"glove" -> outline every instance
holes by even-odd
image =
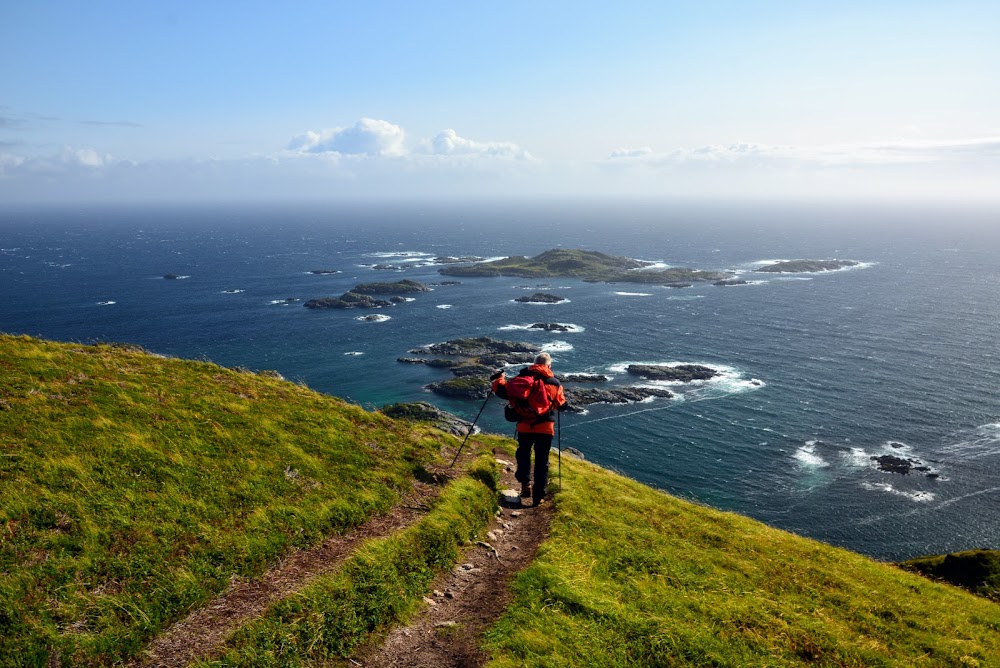
[[[561,404],[558,408],[558,411],[561,412],[566,411],[575,412],[578,410],[570,406],[571,405],[567,403],[569,402]]]
[[[504,375],[504,371],[500,370],[495,373],[489,377],[490,382],[491,381],[495,381],[502,377]]]

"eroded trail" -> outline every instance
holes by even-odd
[[[552,514],[551,500],[537,508],[521,508],[515,500],[507,501],[502,497],[500,517],[494,519],[484,540],[467,550],[457,567],[435,581],[433,594],[426,598],[426,607],[410,625],[393,629],[379,646],[370,646],[351,659],[351,664],[372,667],[431,666],[440,667],[482,666],[488,658],[480,648],[483,632],[498,619],[511,599],[509,585],[514,576],[529,565],[547,534]],[[504,462],[502,479],[503,487],[519,488],[513,477],[513,465],[509,456],[499,455],[498,460]]]
[[[441,489],[438,485],[418,482],[404,499],[385,515],[376,517],[345,535],[331,537],[315,548],[293,552],[256,580],[236,580],[226,592],[171,627],[153,641],[143,654],[128,665],[134,668],[182,668],[197,659],[210,658],[230,634],[249,621],[259,616],[273,603],[303,588],[314,578],[335,568],[349,556],[360,543],[368,539],[387,536],[419,521]]]

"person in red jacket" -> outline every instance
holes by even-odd
[[[561,384],[555,377],[551,369],[551,356],[547,353],[543,352],[536,356],[534,364],[522,370],[518,376],[529,375],[542,380],[550,403],[550,409],[546,414],[539,416],[529,416],[518,420],[516,429],[518,444],[516,452],[516,468],[515,477],[522,485],[521,498],[531,497],[535,506],[539,505],[545,496],[547,483],[549,454],[555,430],[555,410],[564,411],[568,406]],[[505,386],[508,380],[501,370],[492,376],[492,391],[502,398],[506,398]],[[531,463],[532,452],[534,452],[534,485],[532,488]]]

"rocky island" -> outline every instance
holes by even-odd
[[[619,256],[613,256],[598,252],[575,249],[551,249],[531,258],[512,256],[503,259],[466,266],[448,266],[440,269],[438,273],[455,276],[479,277],[511,276],[531,278],[548,278],[565,277],[597,282],[623,282],[667,285],[685,282],[722,280],[731,277],[732,273],[696,270],[687,268],[670,268],[663,270],[649,270],[653,263]]]
[[[341,272],[340,270],[330,269],[316,269],[308,271],[308,273],[316,275],[329,275],[340,274]]]
[[[832,271],[848,267],[857,266],[859,262],[851,260],[793,260],[779,262],[756,269],[757,272],[774,273],[810,273]]]
[[[411,280],[403,280],[392,283],[370,283],[360,284],[338,297],[327,297],[312,299],[304,303],[305,307],[310,309],[349,308],[382,308],[407,301],[398,295],[429,291],[428,287]],[[375,298],[371,295],[394,295],[388,300]]]
[[[536,293],[532,295],[519,297],[514,299],[515,302],[524,303],[541,303],[554,304],[566,301],[566,298],[548,293]]]

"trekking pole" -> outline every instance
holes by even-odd
[[[483,412],[488,402],[493,395],[492,391],[490,391],[480,410],[468,431],[467,434],[453,460],[449,466],[449,468],[453,468],[457,459],[468,440],[469,436],[473,433],[475,426]]]
[[[558,456],[557,454],[558,468],[558,488],[560,492],[562,491],[561,484],[561,411],[557,410],[557,448]]]

